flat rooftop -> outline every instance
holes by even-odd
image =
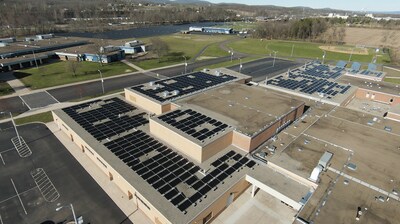
[[[156,121],[173,130],[174,132],[179,133],[194,142],[200,145],[205,145],[220,137],[225,133],[227,133],[232,130],[232,127],[220,121],[210,117],[206,115],[193,110],[189,108],[180,108],[174,111],[152,118]]]
[[[385,82],[380,82],[369,80],[363,80],[358,78],[347,76],[342,76],[338,81],[342,83],[346,83],[350,85],[356,86],[361,88],[375,91],[390,94],[396,95],[400,95],[400,85],[393,84]]]
[[[398,114],[400,115],[400,104],[396,104],[398,105],[394,105],[390,108],[389,112],[391,113]]]
[[[128,88],[130,90],[140,94],[152,100],[161,104],[167,102],[174,100],[196,93],[203,91],[207,89],[215,87],[224,83],[235,81],[238,79],[236,76],[220,73],[213,75],[208,73],[202,72],[195,72],[188,74],[182,75],[158,81],[153,81],[149,83],[142,84]]]
[[[56,46],[61,46],[76,43],[87,43],[87,39],[80,38],[64,37],[56,37],[54,38],[35,41],[19,41],[12,43],[5,47],[0,47],[0,54],[15,53],[28,51],[35,51],[35,53],[40,50],[42,51],[46,51],[46,49]]]
[[[172,220],[176,223],[188,223],[205,208],[247,174],[254,176],[263,176],[262,180],[269,184],[278,191],[288,183],[296,183],[292,180],[271,170],[261,166],[252,160],[246,157],[242,151],[233,146],[229,146],[202,164],[197,164],[180,154],[166,143],[152,137],[149,133],[148,124],[142,119],[149,117],[143,115],[143,111],[125,102],[121,96],[111,98],[107,98],[103,100],[97,100],[54,111],[57,116],[61,119],[111,166],[139,192],[138,198],[142,196],[160,211],[168,220]],[[293,200],[300,200],[303,193],[308,191],[307,187],[294,185],[295,191],[290,184],[285,188],[289,196],[294,196]],[[202,168],[208,170],[206,174],[199,172]],[[137,123],[132,122],[131,119],[138,119]]]
[[[280,133],[276,142],[271,141],[270,144],[280,144],[274,155],[267,155],[266,160],[304,178],[308,178],[325,150],[334,154],[327,172],[321,172],[319,185],[310,200],[301,211],[300,217],[316,223],[335,223],[339,222],[350,223],[355,219],[357,206],[369,208],[360,219],[368,223],[396,223],[399,218],[398,195],[392,192],[399,192],[400,184],[398,177],[400,154],[399,150],[400,142],[398,135],[398,126],[394,127],[392,132],[385,131],[382,127],[388,124],[384,119],[376,121],[377,125],[368,125],[366,121],[371,120],[373,116],[344,108],[336,107],[326,116],[315,116],[311,113],[307,114],[306,122],[299,122],[296,129],[291,128],[284,133]],[[385,198],[385,202],[375,200],[381,196]],[[390,201],[386,203],[386,196],[392,197]]]
[[[197,111],[206,113],[214,118],[219,120],[234,127],[239,131],[247,135],[252,136],[263,130],[284,115],[303,104],[303,102],[276,94],[269,90],[255,86],[251,86],[235,83],[229,83],[218,88],[212,89],[181,100],[177,101],[178,104],[190,107]]]

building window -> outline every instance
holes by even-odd
[[[209,223],[213,216],[212,212],[211,211],[207,216],[203,218],[203,224],[205,224]]]
[[[106,169],[107,167],[103,161],[101,161],[97,156],[96,158]]]

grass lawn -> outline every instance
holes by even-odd
[[[304,42],[289,41],[267,40],[262,41],[259,39],[246,38],[235,42],[230,43],[227,45],[237,51],[250,54],[257,54],[266,55],[273,54],[273,51],[278,51],[277,55],[281,57],[291,57],[292,48],[294,45],[293,52],[293,57],[307,58],[318,59],[322,60],[323,51],[318,47],[323,44]],[[326,56],[325,60],[343,60],[348,61],[350,54],[326,51]],[[374,56],[374,49],[369,49],[369,55],[359,55],[353,54],[351,60],[351,61],[366,62],[370,62]],[[386,54],[382,54],[378,53],[378,58],[377,63],[389,63],[391,58]]]
[[[18,125],[20,125],[35,122],[40,122],[47,123],[53,121],[53,117],[51,112],[49,111],[50,112],[46,112],[33,115],[21,118],[15,119],[15,123]]]
[[[400,84],[400,78],[384,78],[384,81],[387,82],[388,82],[396,84]]]
[[[172,35],[160,36],[159,38],[167,43],[170,48],[170,53],[167,55],[159,59],[152,59],[140,61],[131,61],[136,65],[144,69],[149,69],[171,65],[175,64],[184,63],[184,59],[183,56],[185,56],[187,60],[191,59],[205,47],[208,45],[230,39],[236,37],[228,35],[212,35],[190,34],[174,34]],[[220,56],[221,52],[215,50],[210,52],[210,57],[216,57]],[[146,43],[150,43],[150,38],[142,38],[140,40]],[[216,53],[216,55],[211,55],[212,53]]]
[[[3,81],[0,80],[0,96],[7,95],[15,92],[12,88],[7,82]]]
[[[211,45],[202,53],[201,57],[220,57],[229,56],[229,52],[225,51],[220,48],[218,43],[216,43]]]
[[[89,62],[79,62],[79,66],[77,72],[77,76],[73,76],[72,72],[68,71],[67,66],[67,62],[63,61],[57,62],[41,66],[37,69],[38,68],[32,68],[19,70],[13,74],[18,78],[28,87],[33,89],[37,89],[72,83],[100,78],[98,70],[101,69],[103,77],[107,77],[121,74],[129,72],[133,72],[137,70],[132,68],[121,62],[116,62],[108,64],[103,64],[102,67],[99,63]]]

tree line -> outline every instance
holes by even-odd
[[[330,24],[326,19],[320,18],[308,18],[304,19],[285,21],[276,21],[263,23],[258,26],[253,33],[254,37],[259,38],[275,39],[294,40],[304,40],[320,42],[329,43],[343,43],[345,34],[345,30],[343,26],[340,27],[335,25]]]

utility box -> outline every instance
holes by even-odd
[[[330,162],[333,156],[333,154],[329,152],[325,152],[320,159],[318,165],[321,165],[322,166],[324,170],[326,170],[328,165]]]

